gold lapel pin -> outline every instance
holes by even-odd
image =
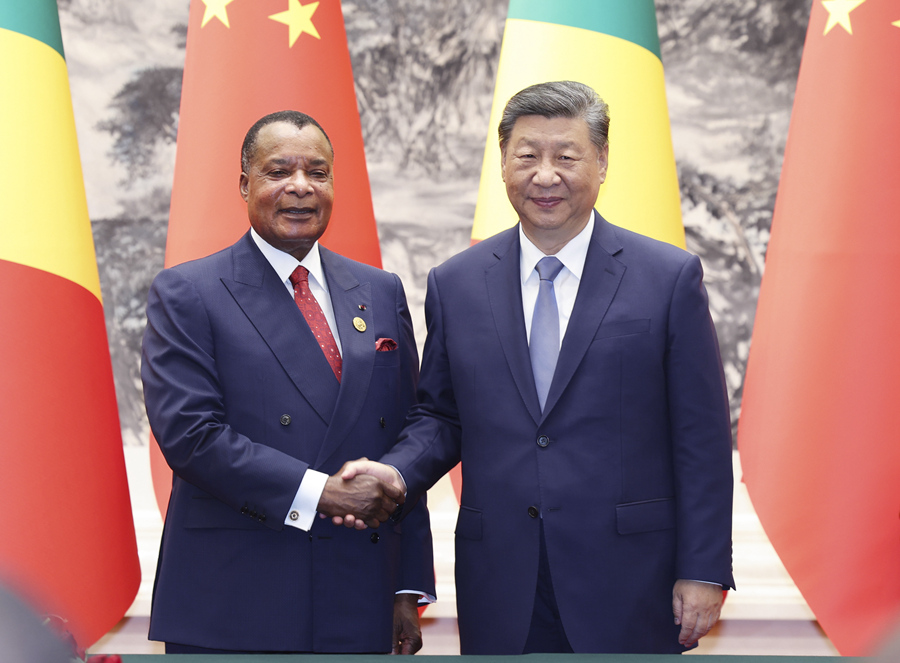
[[[362,318],[358,317],[354,317],[352,323],[356,330],[363,333],[366,329],[366,323]]]

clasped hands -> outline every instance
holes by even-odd
[[[367,527],[377,528],[381,523],[386,521],[397,508],[404,503],[406,488],[398,472],[392,467],[363,458],[346,462],[338,472],[328,478],[317,508],[321,518],[330,517],[335,525],[343,525],[361,530]]]

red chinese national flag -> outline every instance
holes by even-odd
[[[335,154],[334,174],[335,202],[329,226],[321,244],[345,256],[380,267],[381,261],[350,59],[340,0],[191,0],[166,258],[167,266],[202,257],[233,244],[249,227],[246,206],[239,194],[240,151],[243,138],[253,123],[264,115],[281,110],[296,110],[309,114],[321,124],[333,143]],[[171,474],[156,444],[151,444],[151,462],[157,499],[164,513],[170,491]]]
[[[739,446],[745,482],[762,523],[777,552],[824,629],[842,655],[864,655],[872,651],[900,613],[900,448],[896,410],[900,396],[900,47],[900,0],[815,0],[803,56],[750,353],[739,431]]]

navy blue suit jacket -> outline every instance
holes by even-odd
[[[417,505],[401,524],[386,523],[376,530],[355,531],[317,519],[309,533],[283,524],[301,479],[309,467],[333,475],[346,460],[383,454],[395,441],[414,397],[418,358],[405,296],[398,277],[319,248],[343,350],[343,379],[339,385],[297,305],[248,233],[231,247],[209,257],[164,270],[155,279],[149,295],[142,361],[145,400],[151,428],[174,474],[154,590],[150,639],[221,649],[334,652],[385,652],[391,649],[393,592],[409,588],[434,594],[432,544],[426,507]],[[376,338],[395,339],[397,350],[376,353]],[[367,323],[363,333],[352,326],[355,316]]]
[[[505,231],[455,256],[430,272],[426,302],[427,331],[418,401],[396,447],[381,460],[400,469],[413,496],[425,490],[461,460],[462,496],[456,531],[456,585],[462,654],[518,654],[524,648],[534,601],[542,517],[555,594],[566,632],[575,652],[681,652],[672,613],[672,588],[676,579],[706,580],[732,587],[731,558],[732,453],[728,401],[717,341],[697,257],[677,248],[613,226],[595,213],[595,226],[577,296],[543,414],[540,409],[532,375],[522,308],[518,227]]]

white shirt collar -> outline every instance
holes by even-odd
[[[299,264],[308,269],[311,278],[315,279],[316,283],[327,293],[328,288],[321,262],[318,242],[314,243],[312,247],[303,260],[298,262],[295,257],[274,247],[263,239],[252,227],[250,231],[252,239],[276,272],[282,282],[288,282],[290,276]]]
[[[581,232],[573,238],[561,249],[555,255],[572,274],[580,281],[594,226],[594,213],[592,209],[589,220]],[[521,249],[520,256],[521,279],[523,284],[530,278],[532,274],[536,274],[535,266],[546,255],[528,239],[524,232],[520,222],[519,226],[520,244]]]

